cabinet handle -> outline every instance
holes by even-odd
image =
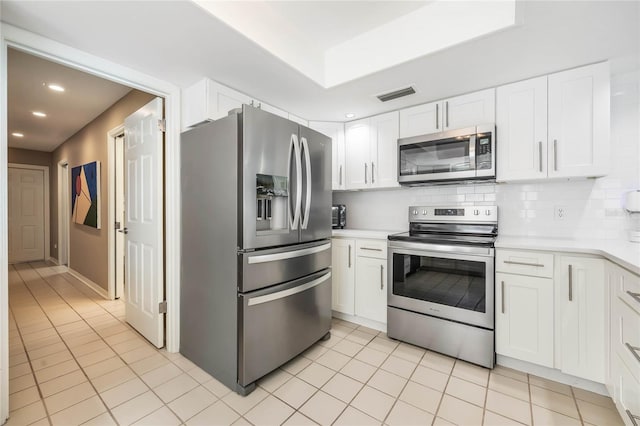
[[[436,103],[436,107],[435,122],[435,127],[437,131],[439,128],[439,105],[440,104]]]
[[[340,165],[339,170],[339,185],[342,186],[343,176],[342,178],[343,167],[344,166]]]
[[[383,284],[384,266],[382,265],[380,265],[380,289],[383,290]]]
[[[544,267],[544,264],[532,263],[522,262],[505,260],[504,259],[503,263],[508,264],[520,265],[538,267]]]
[[[629,291],[627,291],[628,296],[629,295],[639,303],[640,303],[640,293],[636,293]]]
[[[638,426],[638,421],[636,420],[640,419],[639,417],[632,414],[630,410],[627,409],[626,412],[630,419],[633,425],[634,426]]]
[[[351,250],[352,248],[350,244],[348,247],[348,268],[351,268]]]
[[[365,184],[369,183],[367,181],[367,165],[368,167],[367,163],[364,163],[365,170],[364,174],[365,180]]]
[[[568,293],[569,301],[572,301],[573,295],[573,270],[572,265],[568,265]]]
[[[542,141],[539,141],[539,171],[541,172],[543,171],[542,164],[543,160],[542,155]]]
[[[372,176],[371,181],[372,184],[375,183],[374,174],[374,162],[372,162],[371,165],[371,172]]]
[[[505,311],[505,302],[504,293],[505,295],[504,286],[504,281],[501,281],[501,311],[504,315]]]
[[[447,100],[445,103],[446,122],[446,126],[448,129],[449,125],[449,104]]]
[[[554,139],[554,170],[557,171],[558,169],[558,165],[557,156],[558,158],[557,151],[557,141],[558,140]]]
[[[382,249],[377,248],[361,247],[361,250],[378,251],[382,252]]]
[[[640,356],[638,353],[639,350],[640,352],[640,348],[635,347],[628,343],[625,343],[625,345],[638,362],[640,362]]]

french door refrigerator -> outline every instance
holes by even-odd
[[[240,110],[234,110],[226,117],[184,132],[181,136],[181,241],[180,352],[231,389],[245,395],[254,389],[256,380],[293,358],[329,333],[331,321],[331,139],[315,131],[247,104]]]

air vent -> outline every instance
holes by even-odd
[[[413,87],[410,86],[405,88],[393,91],[385,94],[377,95],[377,97],[380,101],[385,102],[402,97],[410,95],[416,93]]]

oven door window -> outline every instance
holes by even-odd
[[[400,176],[405,176],[466,171],[475,169],[475,163],[472,164],[472,160],[470,150],[470,135],[465,137],[453,138],[435,141],[421,142],[399,146],[399,158]]]
[[[486,264],[483,262],[393,253],[393,294],[409,298],[481,313],[486,313]]]

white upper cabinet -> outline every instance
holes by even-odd
[[[495,122],[495,88],[485,90],[426,104],[416,106],[400,110],[400,137],[403,138],[461,128]]]
[[[431,102],[433,103],[424,104],[400,110],[399,123],[399,136],[403,138],[439,132],[442,131],[442,102]]]
[[[496,124],[499,136],[497,146],[497,156],[498,160],[497,175],[497,181],[542,179],[547,177],[547,76],[536,78],[503,86],[497,89],[497,114]]]
[[[549,168],[549,177],[585,177],[602,176],[606,174],[609,166],[610,110],[609,64],[605,62],[549,75],[548,84],[548,103],[549,119],[548,128],[549,150],[548,154]]]
[[[268,104],[263,102],[258,102],[257,105],[254,101],[254,105],[263,110],[279,116],[284,118],[288,118],[289,114],[288,112]]]
[[[288,115],[288,119],[302,125],[307,126],[308,126],[309,122],[306,120],[290,113]]]
[[[444,100],[443,128],[446,130],[453,129],[457,129],[480,124],[495,123],[495,90],[493,88]]]
[[[342,190],[346,188],[345,183],[345,141],[344,124],[340,122],[324,122],[312,121],[308,123],[310,128],[324,134],[332,139],[332,190]]]
[[[345,124],[345,146],[346,158],[345,162],[346,176],[346,189],[356,189],[390,187],[398,186],[397,179],[397,141],[399,132],[398,111],[393,112],[351,122]]]

